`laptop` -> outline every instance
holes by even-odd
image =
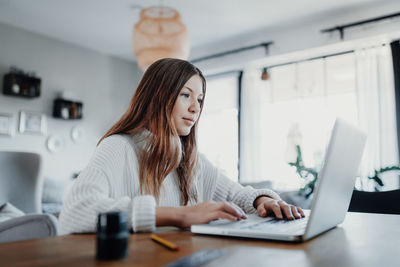
[[[291,221],[287,220],[278,220],[273,217],[267,217],[263,218],[255,214],[249,214],[247,219],[235,222],[224,220],[219,220],[213,221],[207,224],[193,225],[190,232],[201,234],[241,237],[296,242],[303,242],[334,228],[339,224],[343,222],[349,206],[356,177],[366,141],[366,134],[358,129],[349,124],[342,119],[338,118],[335,122],[325,157],[323,167],[319,173],[310,210],[305,210],[306,216],[307,217]]]

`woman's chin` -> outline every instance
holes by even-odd
[[[189,129],[182,129],[178,130],[179,137],[180,136],[188,136],[190,134],[191,128],[187,128]]]

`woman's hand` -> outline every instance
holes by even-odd
[[[244,212],[238,206],[231,202],[220,202],[216,203],[210,201],[191,206],[186,206],[174,208],[170,207],[156,207],[156,222],[158,226],[170,224],[183,228],[187,228],[194,224],[200,224],[207,223],[214,220],[221,219],[226,219],[232,221],[236,221],[247,218]],[[164,220],[159,220],[163,217],[167,216],[171,217],[171,211],[173,214],[174,220],[168,222]]]
[[[280,200],[276,200],[268,197],[263,196],[256,199],[254,203],[258,213],[261,217],[265,217],[272,214],[277,218],[282,220],[285,216],[289,220],[299,219],[300,218],[305,217],[303,210],[299,207],[292,205],[288,204],[284,201]]]

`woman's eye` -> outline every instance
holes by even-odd
[[[190,95],[186,93],[182,93],[181,95],[187,98],[191,97],[190,96]]]
[[[198,99],[198,103],[201,104],[202,104],[203,100],[204,99]]]

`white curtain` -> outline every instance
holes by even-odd
[[[359,49],[355,51],[356,66],[356,85],[358,104],[359,126],[368,133],[367,143],[361,168],[361,175],[364,177],[373,175],[375,169],[399,164],[398,153],[395,108],[393,69],[391,53],[389,45],[380,45],[375,47],[369,48]],[[388,173],[383,176],[386,188],[391,189],[398,188],[398,174],[394,173]],[[364,180],[363,187],[367,190],[373,189],[373,182]]]
[[[240,173],[239,173],[241,182],[253,182],[258,180],[262,175],[260,166],[262,166],[262,161],[260,141],[262,137],[260,135],[261,131],[260,127],[261,115],[260,111],[264,94],[268,90],[264,90],[266,85],[260,81],[260,72],[256,70],[252,70],[248,71],[245,71],[242,80],[242,87],[240,119],[241,119],[240,126],[241,130],[240,143]]]

